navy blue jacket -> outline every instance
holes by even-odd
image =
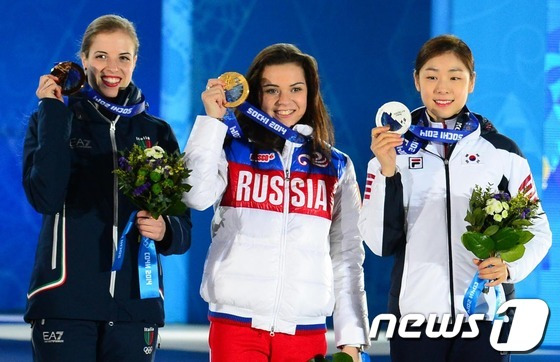
[[[23,159],[23,185],[29,202],[43,217],[28,296],[27,310],[24,317],[27,321],[47,318],[107,321],[141,321],[163,325],[164,320],[163,299],[163,276],[159,255],[182,254],[189,248],[191,239],[190,211],[181,216],[165,217],[166,231],[164,239],[157,244],[160,290],[160,298],[140,299],[137,262],[139,234],[134,226],[128,236],[125,257],[121,270],[111,273],[114,250],[114,240],[118,240],[130,215],[136,208],[118,189],[114,172],[120,151],[130,150],[134,144],[147,139],[170,152],[178,149],[178,144],[169,124],[144,112],[131,117],[119,117],[98,110],[96,106],[80,93],[69,98],[68,106],[55,99],[43,99],[30,119],[25,141]],[[131,84],[126,91],[127,104],[132,104],[140,100],[140,90]]]

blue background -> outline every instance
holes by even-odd
[[[162,117],[172,124],[182,147],[185,143],[195,116],[203,112],[200,96],[207,79],[231,70],[245,73],[253,57],[265,46],[278,42],[293,43],[316,58],[319,64],[323,93],[334,121],[338,147],[353,158],[362,191],[367,162],[371,156],[369,135],[377,108],[386,101],[399,100],[412,109],[422,105],[411,78],[415,56],[424,41],[436,34],[453,33],[466,40],[475,54],[477,77],[475,91],[468,100],[469,108],[490,118],[499,130],[515,140],[529,159],[542,201],[556,235],[560,230],[560,42],[560,1],[505,0],[494,2],[449,0],[417,1],[413,0],[371,1],[288,0],[280,1],[237,0],[89,1],[2,1],[0,80],[0,194],[3,202],[0,208],[0,235],[3,266],[0,270],[0,314],[22,314],[41,217],[27,204],[21,185],[21,165],[22,143],[28,117],[37,105],[35,91],[40,75],[47,73],[56,61],[75,60],[82,34],[89,22],[99,15],[113,12],[125,16],[136,24],[141,46],[134,80],[142,89],[150,105],[150,112]],[[164,258],[167,323],[207,324],[207,307],[198,294],[203,264],[209,243],[211,210],[193,213],[193,244],[188,254]],[[559,246],[554,244],[548,255],[532,275],[518,285],[518,297],[544,299],[552,310],[545,345],[560,345],[560,308],[556,284],[560,281]],[[380,259],[367,250],[365,270],[370,318],[385,311],[391,258]]]

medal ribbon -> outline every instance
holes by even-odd
[[[119,239],[117,249],[113,263],[111,271],[117,271],[121,269],[124,258],[125,253],[126,241],[126,236],[130,231],[134,223],[135,218],[137,213],[137,211],[132,212],[120,238]]]
[[[238,109],[244,114],[254,121],[271,131],[277,135],[285,139],[294,143],[302,144],[306,142],[307,138],[297,132],[286,126],[276,119],[269,116],[256,107],[247,102],[244,102],[238,106]]]
[[[429,142],[455,143],[471,133],[479,126],[479,121],[465,106],[465,111],[468,115],[469,118],[466,122],[458,120],[455,125],[455,129],[443,129],[424,126],[430,122],[428,122],[425,110],[421,115],[418,124],[410,126],[409,130],[413,135],[412,141],[405,138],[404,139],[403,145],[396,147],[397,154],[415,154]]]
[[[302,144],[306,142],[308,138],[281,123],[281,122],[266,114],[256,107],[247,102],[244,102],[237,107],[239,110],[253,121],[259,124],[279,136],[294,143]],[[232,109],[228,109],[224,117],[224,122],[228,127],[228,133],[235,138],[243,138],[243,133],[236,117]]]
[[[141,299],[155,298],[159,297],[159,286],[158,265],[157,254],[154,240],[153,240],[142,235],[140,243],[140,247],[138,255],[138,269],[140,293]]]
[[[474,314],[476,310],[477,301],[480,295],[485,287],[486,280],[480,278],[477,270],[464,296],[463,301],[463,305],[468,315]],[[505,302],[505,297],[502,284],[499,285],[493,288],[496,295],[496,304],[494,314],[494,320],[498,319],[502,320],[505,317],[502,315],[498,315],[497,312],[498,308]]]
[[[228,132],[232,137],[237,138],[243,138],[244,136],[240,126],[236,117],[233,111],[233,109],[229,108],[227,108],[226,113],[223,119],[224,123],[228,126]]]
[[[126,117],[131,117],[142,112],[146,109],[146,105],[145,98],[143,94],[141,96],[140,102],[134,105],[130,106],[126,106],[122,105],[114,104],[106,100],[90,86],[86,86],[84,92],[87,98],[103,107],[109,111],[115,114]]]
[[[141,299],[151,298],[155,298],[159,297],[159,284],[158,267],[157,254],[154,241],[142,235],[138,255],[138,268],[140,295]],[[126,246],[126,236],[130,231],[134,223],[137,211],[133,211],[130,216],[121,236],[119,240],[112,268],[111,271],[117,271],[121,269],[124,258]]]

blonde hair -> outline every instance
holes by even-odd
[[[87,58],[95,36],[101,33],[111,33],[117,31],[122,31],[128,34],[134,43],[134,55],[138,55],[139,42],[134,24],[129,20],[118,15],[110,14],[101,16],[93,20],[88,26],[85,31],[82,39],[81,46],[78,56],[79,58],[83,53]]]

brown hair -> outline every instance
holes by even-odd
[[[117,31],[122,31],[128,34],[132,40],[135,48],[134,55],[138,55],[139,42],[134,24],[130,21],[118,15],[110,14],[101,16],[95,19],[90,23],[85,31],[82,39],[80,51],[77,57],[79,57],[83,54],[88,57],[92,42],[96,35],[100,33],[111,33]]]
[[[470,49],[467,44],[455,35],[445,34],[433,38],[427,41],[421,48],[416,58],[414,72],[416,77],[419,73],[420,69],[431,59],[444,53],[451,52],[455,54],[464,64],[467,68],[472,78],[474,75],[475,69],[474,58]]]
[[[330,159],[330,147],[334,145],[334,134],[332,122],[325,105],[320,90],[318,67],[315,58],[303,52],[292,44],[279,43],[266,47],[255,57],[246,75],[250,91],[248,98],[249,103],[260,106],[263,96],[261,87],[262,75],[265,67],[271,65],[279,65],[289,63],[295,63],[303,68],[308,91],[306,112],[298,123],[310,125],[313,129],[312,138],[310,145],[312,153],[317,152]],[[281,150],[284,142],[280,137],[240,115],[240,123],[249,138],[262,147]]]

